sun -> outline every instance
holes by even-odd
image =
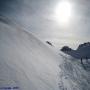
[[[56,5],[55,10],[55,18],[59,23],[64,24],[68,23],[69,22],[72,15],[72,8],[71,3],[64,1],[62,1]]]

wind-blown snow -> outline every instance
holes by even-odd
[[[31,34],[25,31],[19,27],[11,25],[7,23],[0,22],[0,88],[3,87],[18,87],[19,90],[90,90],[90,74],[78,63],[80,62],[75,62],[71,60],[66,56],[60,54],[60,55],[61,56],[57,55],[56,50],[54,53],[54,49],[52,50],[44,44]]]
[[[43,44],[32,35],[19,28],[13,27],[7,24],[3,24],[1,21],[0,26],[0,87],[15,87],[15,86],[19,87],[20,90],[58,90],[58,73],[59,69],[58,64],[58,60],[57,58],[52,51]]]

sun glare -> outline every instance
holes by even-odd
[[[72,8],[70,3],[65,1],[61,1],[63,2],[58,3],[56,7],[55,8],[55,19],[61,24],[65,24],[69,22],[71,17],[72,12]]]

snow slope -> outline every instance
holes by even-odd
[[[58,57],[52,53],[52,49],[51,51],[47,46],[43,44],[37,39],[32,35],[21,29],[15,26],[15,28],[13,25],[11,26],[8,24],[0,22],[0,88],[3,87],[19,87],[19,90],[59,90],[58,85],[58,74],[59,70],[58,63]]]
[[[19,27],[15,26],[16,25],[11,25],[11,23],[3,23],[6,21],[1,21],[0,24],[0,88],[3,87],[18,87],[18,90],[90,90],[90,73],[84,69],[80,63],[73,60],[67,56],[63,54],[57,55],[56,50],[54,53],[54,49],[50,50],[52,49],[48,47],[31,34],[25,31]]]

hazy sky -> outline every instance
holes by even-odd
[[[60,47],[63,45],[69,45],[72,47],[76,47],[77,44],[82,43],[86,41],[90,41],[90,6],[90,0],[0,0],[0,15],[3,15],[11,19],[19,24],[22,24],[26,29],[27,30],[31,32],[41,39],[43,41],[49,40],[49,41],[53,42],[56,46]]]

